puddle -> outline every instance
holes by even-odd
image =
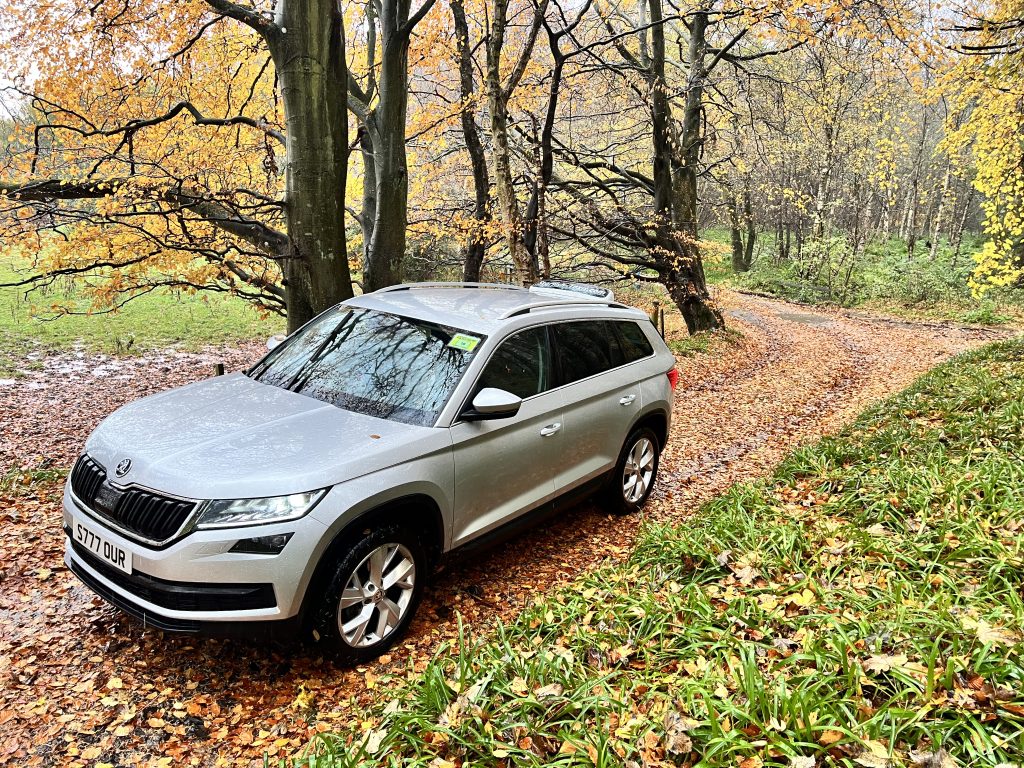
[[[833,322],[832,318],[820,315],[807,313],[778,313],[778,317],[784,320],[809,325],[821,325],[828,324]]]
[[[741,309],[734,309],[727,312],[730,316],[753,326],[758,327],[763,326],[763,320],[759,315],[753,312]]]

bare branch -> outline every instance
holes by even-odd
[[[415,27],[427,14],[434,4],[435,0],[425,0],[418,10],[404,23],[398,32],[403,35],[409,36]]]
[[[144,192],[148,192],[153,198],[184,207],[196,214],[203,220],[254,246],[273,258],[280,258],[287,252],[289,241],[287,235],[257,220],[232,210],[225,204],[197,190],[191,190],[179,185],[171,188],[139,188]],[[50,179],[19,184],[0,183],[0,197],[5,196],[16,200],[46,202],[57,200],[98,199],[114,194],[129,182],[125,179],[114,179],[98,181],[70,182],[59,179]]]
[[[271,46],[275,45],[281,31],[274,22],[254,9],[243,6],[229,0],[205,0],[206,3],[219,13],[242,23],[259,33]]]

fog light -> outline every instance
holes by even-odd
[[[239,540],[228,552],[237,553],[275,555],[281,552],[293,535],[293,533],[284,533]]]

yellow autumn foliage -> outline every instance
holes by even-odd
[[[951,131],[946,145],[951,151],[966,150],[972,154],[976,168],[975,187],[983,196],[984,227],[988,238],[981,250],[974,255],[976,265],[970,285],[977,295],[991,288],[1015,284],[1024,279],[1024,41],[1012,25],[1024,17],[1024,3],[1020,0],[995,0],[972,10],[972,16],[989,20],[975,31],[965,33],[963,45],[972,47],[944,77],[943,85],[950,100],[960,108],[970,110],[968,119],[960,129]]]

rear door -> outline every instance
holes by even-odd
[[[555,479],[556,489],[564,491],[599,476],[614,466],[629,429],[642,409],[641,370],[636,363],[638,352],[624,337],[619,326],[621,321],[601,320],[585,320],[560,323],[554,326],[555,347],[562,383],[565,448],[560,457]]]
[[[524,399],[519,413],[513,418],[480,421],[456,422],[451,429],[455,466],[455,503],[453,546],[464,543],[549,501],[554,496],[554,467],[565,447],[561,408],[561,393],[553,388],[556,381],[549,334],[545,325],[520,331],[501,342],[486,364],[472,391],[474,395],[483,388],[492,387],[508,391]]]

